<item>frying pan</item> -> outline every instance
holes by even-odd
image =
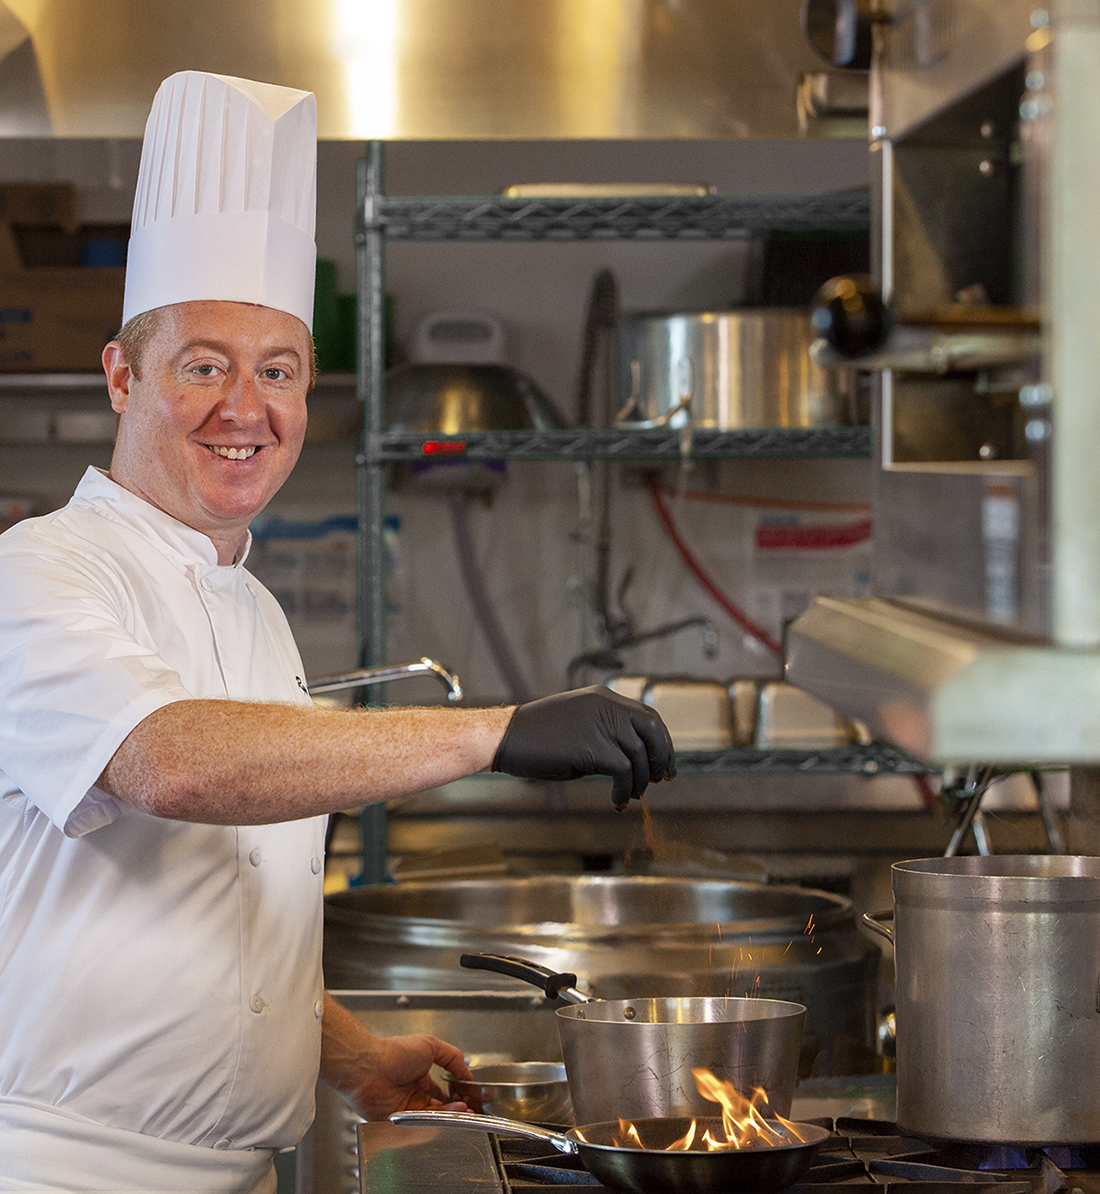
[[[576,1156],[597,1180],[609,1188],[631,1194],[714,1194],[718,1191],[750,1190],[757,1194],[774,1194],[797,1181],[810,1166],[822,1142],[831,1135],[828,1129],[810,1124],[797,1124],[798,1133],[806,1140],[797,1140],[775,1120],[767,1123],[791,1142],[770,1147],[762,1145],[719,1151],[664,1151],[666,1146],[683,1137],[689,1129],[692,1117],[674,1117],[636,1120],[634,1124],[645,1147],[625,1147],[615,1143],[622,1133],[618,1121],[586,1125],[561,1133],[496,1117],[444,1111],[410,1111],[394,1113],[389,1117],[392,1123],[495,1132],[541,1142],[564,1154]],[[698,1135],[708,1128],[720,1138],[723,1134],[721,1118],[697,1118]]]
[[[568,1005],[554,1011],[576,1123],[592,1123],[623,1119],[714,1115],[715,1104],[700,1095],[691,1071],[702,1067],[750,1098],[758,1086],[768,1094],[765,1115],[789,1116],[797,1075],[801,1035],[807,1008],[800,1004],[763,998],[721,997],[639,998],[627,1000],[594,1000],[576,989],[577,975],[555,972],[522,958],[490,954],[462,954],[461,966],[503,973],[540,987],[550,999],[559,998]]]

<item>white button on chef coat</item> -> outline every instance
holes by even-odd
[[[322,880],[311,864],[323,854],[324,817],[255,828],[198,825],[150,817],[96,790],[95,781],[125,736],[152,711],[183,698],[222,698],[310,704],[295,677],[305,675],[285,619],[271,595],[239,565],[219,567],[211,541],[123,489],[96,470],[88,470],[69,506],[42,519],[25,520],[0,538],[0,699],[0,858],[20,858],[0,904],[0,1133],[10,1114],[73,1116],[75,1122],[208,1149],[230,1140],[234,1150],[276,1148],[296,1143],[310,1124],[320,1044]],[[254,996],[262,1014],[246,1013]]]

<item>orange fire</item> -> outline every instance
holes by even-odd
[[[768,1107],[767,1095],[762,1087],[754,1088],[751,1098],[747,1098],[731,1083],[717,1077],[706,1068],[692,1068],[692,1074],[699,1092],[704,1098],[719,1105],[722,1111],[722,1136],[714,1136],[708,1127],[700,1135],[697,1122],[694,1118],[684,1136],[665,1147],[665,1151],[712,1151],[781,1146],[804,1142],[808,1139],[800,1131],[800,1125],[775,1115],[765,1116],[761,1110]],[[633,1123],[619,1119],[621,1137],[615,1142],[618,1147],[646,1148]]]

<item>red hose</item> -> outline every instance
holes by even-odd
[[[765,630],[754,622],[735,604],[725,594],[704,570],[680,534],[664,501],[658,479],[654,476],[649,476],[647,482],[655,509],[670,540],[676,548],[686,566],[701,586],[742,629],[777,655],[782,656],[782,647]]]

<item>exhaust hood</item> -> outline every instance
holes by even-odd
[[[866,724],[875,735],[927,760],[944,764],[1096,764],[1100,757],[1100,290],[1095,283],[1100,242],[1100,0],[1068,0],[1038,9],[1026,0],[956,0],[899,5],[890,24],[880,28],[871,70],[873,214],[872,253],[881,300],[891,308],[894,324],[843,362],[873,375],[875,458],[872,599],[820,599],[788,628],[786,666],[789,680]],[[880,309],[862,282],[836,283],[853,312]],[[845,339],[829,326],[824,305],[816,317],[835,343],[814,345],[819,363],[835,358]]]
[[[864,722],[875,738],[893,743],[908,753],[946,765],[979,762],[1013,766],[1094,763],[1100,755],[1100,652],[1053,648],[1047,644],[1020,642],[967,627],[881,599],[820,599],[790,627],[787,640],[787,674],[793,681],[830,705]]]
[[[823,127],[800,134],[795,96],[804,75],[823,69],[800,32],[800,0],[761,4],[748,0],[232,0],[0,0],[0,131],[7,135],[53,135],[67,137],[140,137],[155,89],[164,77],[184,68],[231,74],[314,91],[318,99],[320,137],[327,139],[768,138],[826,135]]]

